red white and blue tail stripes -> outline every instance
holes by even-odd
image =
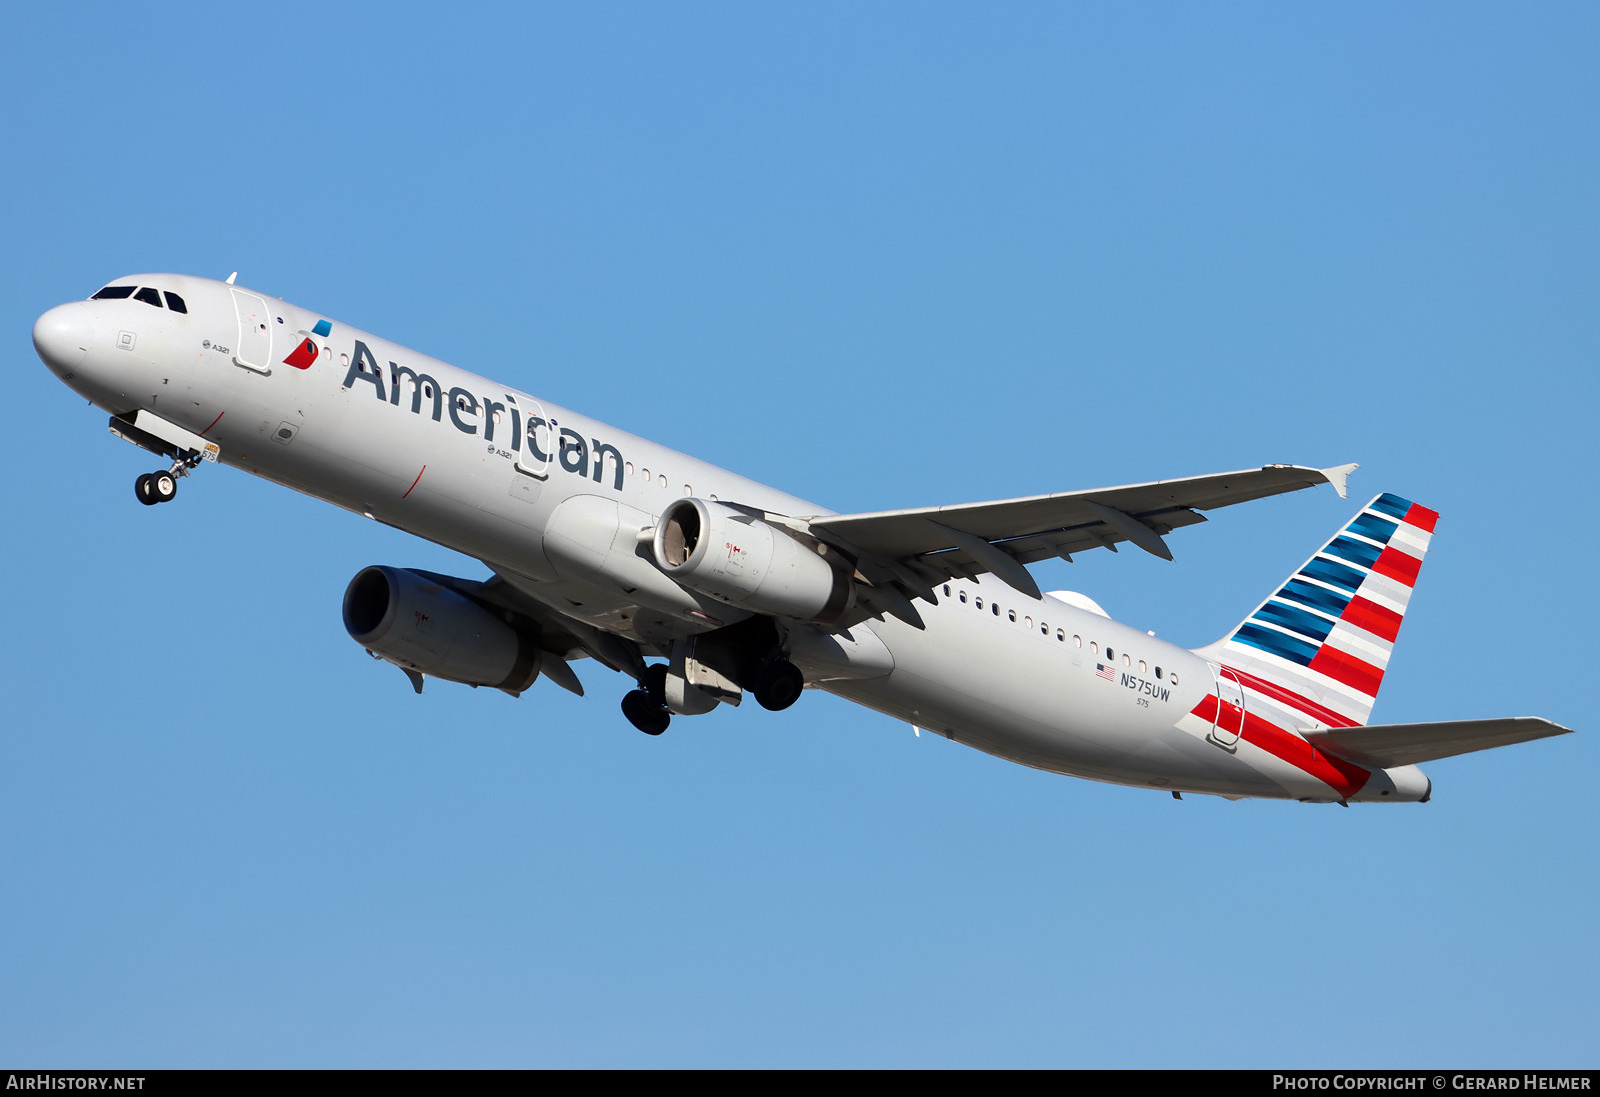
[[[1436,512],[1386,493],[1377,497],[1225,639],[1204,653],[1236,672],[1243,686],[1252,693],[1251,709],[1280,709],[1279,726],[1302,728],[1366,725],[1438,516]]]

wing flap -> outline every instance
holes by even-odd
[[[1306,739],[1322,750],[1361,765],[1385,768],[1415,764],[1506,745],[1569,733],[1570,729],[1541,718],[1519,717],[1407,724],[1377,725],[1317,730],[1303,733]]]
[[[1024,565],[1057,557],[1070,560],[1072,554],[1102,547],[1116,551],[1117,541],[1101,527],[1079,526],[1038,532],[997,542],[997,545]],[[1160,536],[1182,527],[1207,522],[1205,516],[1188,509],[1173,509],[1153,515],[1142,516],[1140,520]]]

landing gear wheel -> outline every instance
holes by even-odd
[[[145,505],[153,505],[174,499],[176,492],[176,478],[169,470],[140,475],[135,482],[136,497]]]
[[[175,497],[177,480],[170,472],[162,471],[150,474],[148,490],[154,502],[166,502]]]
[[[662,704],[656,701],[643,689],[628,692],[622,700],[622,710],[625,716],[635,728],[648,735],[657,736],[663,733],[670,724],[671,715]]]
[[[780,711],[793,705],[800,697],[804,686],[803,675],[794,664],[785,659],[772,664],[762,672],[760,679],[752,691],[758,703],[768,711]]]

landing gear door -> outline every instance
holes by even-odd
[[[1217,705],[1213,727],[1209,739],[1227,750],[1236,746],[1241,736],[1245,719],[1245,703],[1242,685],[1233,671],[1215,664],[1209,664],[1215,682]]]
[[[270,374],[271,319],[266,301],[253,293],[234,288],[231,291],[237,314],[238,334],[233,360],[236,365],[264,374]]]

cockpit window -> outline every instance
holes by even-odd
[[[170,291],[163,291],[168,308],[174,312],[187,314],[186,304],[180,296]]]
[[[95,293],[91,299],[123,299],[131,296],[136,287],[130,286],[108,286]]]
[[[158,291],[152,288],[146,287],[138,290],[133,298],[158,308],[162,307]]]

